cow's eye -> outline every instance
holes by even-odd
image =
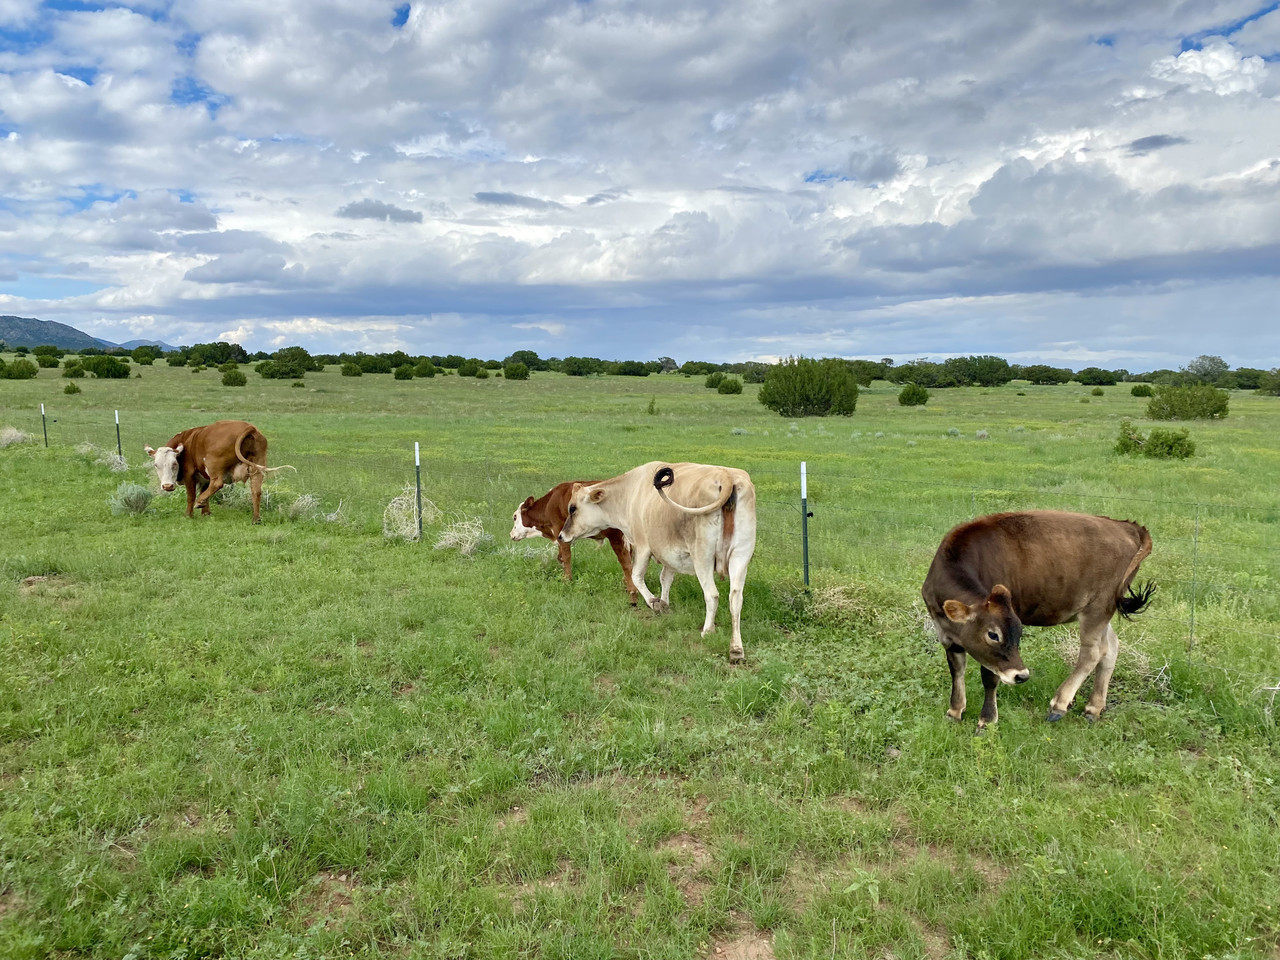
[[[571,514],[575,513],[577,509],[576,505],[570,505],[568,511]]]
[[[992,642],[999,642],[1000,638],[998,633],[992,630],[987,632],[987,639]]]

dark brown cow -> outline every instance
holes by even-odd
[[[570,495],[575,483],[590,484],[598,481],[571,481],[558,484],[540,498],[528,497],[514,512],[511,539],[517,541],[538,536],[557,541],[558,558],[563,570],[565,580],[571,580],[571,545],[557,540],[567,518]],[[623,570],[624,584],[631,605],[637,605],[637,592],[632,580],[632,556],[630,547],[621,531],[611,528],[602,531],[591,538],[608,540]]]
[[[192,517],[194,506],[199,505],[204,516],[210,514],[209,499],[226,484],[247,481],[251,490],[253,522],[259,523],[262,483],[267,473],[292,467],[267,468],[267,439],[251,424],[243,421],[229,420],[185,430],[173,437],[166,445],[156,449],[146,445],[145,451],[153,460],[162,490],[166,492],[174,490],[177,483],[184,483],[187,491],[187,516]]]
[[[1130,585],[1142,561],[1152,552],[1152,542],[1147,529],[1130,521],[1055,511],[1029,511],[989,515],[955,527],[941,542],[921,592],[945,650],[953,682],[948,716],[959,721],[966,706],[964,678],[967,653],[980,663],[985,696],[978,723],[980,729],[997,720],[996,688],[999,681],[1018,684],[1030,678],[1018,651],[1024,625],[1049,626],[1080,620],[1080,653],[1074,668],[1050,702],[1048,721],[1058,721],[1066,714],[1083,680],[1096,669],[1093,691],[1083,712],[1093,722],[1105,708],[1108,686],[1118,653],[1118,638],[1110,623],[1117,608],[1126,619],[1144,610],[1155,588],[1151,583],[1134,592]]]

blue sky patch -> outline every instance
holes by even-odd
[[[53,300],[90,294],[104,288],[104,284],[64,277],[48,277],[28,275],[20,275],[17,280],[0,281],[0,292],[6,295],[36,300]]]
[[[818,169],[804,175],[804,181],[808,183],[849,182],[850,178],[844,174]]]
[[[181,77],[173,83],[170,94],[170,99],[174,104],[185,105],[196,103],[205,104],[211,116],[216,116],[218,110],[229,102],[228,97],[205,85],[190,75]]]
[[[1217,36],[1228,37],[1234,34],[1248,24],[1280,9],[1280,2],[1273,2],[1247,16],[1220,26],[1201,31],[1183,38],[1181,45],[1181,52],[1201,49],[1204,41],[1211,37]]]
[[[406,3],[396,7],[394,13],[391,23],[393,27],[400,28],[404,26],[407,22],[411,8],[410,4]]]

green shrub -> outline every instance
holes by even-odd
[[[393,373],[394,379],[399,380],[412,380],[414,377],[414,370],[412,366],[406,364],[394,368]]]
[[[1221,419],[1228,415],[1229,396],[1226,392],[1205,384],[1185,386],[1157,386],[1145,412],[1149,419],[1159,420]]]
[[[856,407],[858,387],[855,377],[845,361],[838,358],[816,359],[801,357],[790,357],[770,367],[759,393],[759,401],[768,408],[787,417],[840,415],[845,416],[852,415]]]
[[[489,369],[483,366],[479,366],[474,375],[476,379],[486,379],[490,377]]]
[[[1113,450],[1119,455],[1139,455],[1154,459],[1182,459],[1192,457],[1195,452],[1195,443],[1189,438],[1189,431],[1185,428],[1179,431],[1153,429],[1149,436],[1144,436],[1133,427],[1130,420],[1124,419],[1121,424],[1119,435]]]
[[[434,378],[438,372],[437,368],[431,360],[427,359],[422,359],[414,368],[414,376],[421,378]]]
[[[68,360],[64,362],[64,367],[63,378],[82,378],[86,375],[86,371],[78,360]]]
[[[39,368],[43,369],[52,368],[56,368],[60,365],[57,357],[45,354],[36,354],[36,360]]]
[[[83,392],[78,384],[72,382],[64,385],[64,394],[77,394]]]
[[[145,486],[125,481],[118,486],[116,491],[107,501],[113,514],[118,515],[131,514],[136,516],[145,512],[154,496],[153,492]]]
[[[235,371],[238,371],[239,366],[236,362],[228,361],[217,366],[218,371],[224,374]]]
[[[1104,396],[1105,392],[1101,386],[1095,386],[1090,392],[1092,396]]]
[[[245,373],[237,369],[224,371],[222,376],[221,381],[224,386],[230,386],[241,387],[246,386],[248,381]]]
[[[301,380],[296,380],[291,384],[291,388],[297,389],[300,388],[305,388],[305,383]]]
[[[192,374],[198,374],[204,372],[208,368],[203,365],[197,364],[190,367]]]
[[[463,377],[473,377],[477,376],[478,370],[481,369],[479,362],[473,359],[469,359],[462,362],[457,368],[457,375]]]
[[[0,378],[14,380],[32,379],[36,377],[38,372],[37,365],[24,358],[18,358],[0,369]]]
[[[56,358],[60,358],[64,356],[65,352],[62,348],[52,345],[45,344],[35,347],[31,352],[35,357],[48,356]]]
[[[254,369],[261,376],[268,379],[280,379],[301,380],[305,376],[306,364],[300,360],[288,359],[269,360],[258,363]]]
[[[717,387],[718,393],[724,395],[736,395],[743,393],[743,386],[741,381],[734,377],[726,377],[721,380]]]
[[[358,377],[363,375],[363,369],[358,363],[350,362],[346,362],[341,365],[340,370],[340,374],[345,377]]]
[[[707,375],[704,382],[704,386],[709,389],[717,389],[721,383],[725,378],[725,373],[717,371]]]
[[[1151,386],[1145,383],[1139,383],[1132,386],[1130,392],[1133,397],[1152,397],[1154,392]]]
[[[905,406],[913,406],[926,404],[929,398],[929,393],[926,388],[917,384],[911,383],[905,386],[899,393],[898,400],[899,404]]]
[[[529,379],[530,372],[527,364],[520,362],[514,362],[507,365],[504,369],[504,375],[507,380],[525,381]]]

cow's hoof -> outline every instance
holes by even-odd
[[[1050,707],[1047,717],[1047,721],[1053,723],[1059,721],[1065,717],[1065,711],[1059,711]]]
[[[656,614],[663,614],[669,611],[670,607],[668,602],[660,600],[655,600],[650,606],[652,611]]]
[[[738,653],[730,652],[729,657],[729,663],[732,665],[739,665],[745,663],[745,653]]]
[[[958,722],[962,719],[963,711],[957,711],[949,708],[946,712],[947,719]]]
[[[1083,715],[1086,721],[1091,724],[1095,723],[1098,719],[1100,715],[1086,711]]]
[[[979,721],[974,732],[974,736],[977,737],[985,736],[988,731],[988,726],[986,723]]]

